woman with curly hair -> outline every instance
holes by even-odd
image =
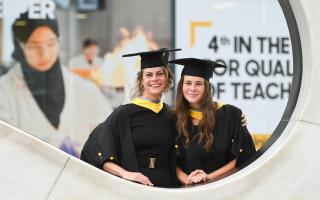
[[[136,85],[131,103],[120,106],[108,117],[106,121],[98,126],[90,136],[81,154],[81,159],[110,173],[125,179],[146,185],[152,185],[160,187],[173,187],[178,185],[176,177],[175,147],[174,143],[175,135],[175,127],[172,122],[172,112],[169,111],[169,106],[161,101],[162,93],[169,89],[172,83],[172,75],[167,66],[168,62],[169,52],[174,50],[164,49],[158,49],[160,50],[124,55],[124,57],[131,56],[141,56],[141,70],[137,75]]]

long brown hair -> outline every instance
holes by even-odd
[[[133,89],[132,93],[131,98],[137,97],[141,97],[143,95],[144,89],[142,82],[143,76],[143,70],[141,70],[137,73],[137,77],[136,81],[135,86]],[[165,87],[164,92],[167,92],[170,88],[172,85],[173,81],[173,77],[172,73],[170,69],[166,67],[162,67],[164,71],[166,80],[166,84]]]
[[[204,143],[203,147],[208,151],[209,151],[214,139],[212,133],[214,129],[215,125],[215,121],[214,112],[216,111],[217,107],[216,103],[213,102],[212,97],[211,87],[210,83],[206,80],[204,80],[204,84],[205,88],[203,96],[200,103],[200,108],[203,113],[202,118],[199,123],[199,132],[195,138],[190,138],[190,134],[187,129],[187,123],[190,118],[188,114],[190,107],[188,101],[184,98],[182,89],[184,80],[184,76],[182,76],[178,84],[177,90],[176,103],[177,126],[177,130],[184,140],[186,146],[190,145],[190,140],[198,138],[198,143]]]

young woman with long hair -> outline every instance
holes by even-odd
[[[214,68],[219,67],[226,67],[210,60],[205,60],[193,58],[171,60],[170,63],[184,65],[177,89],[176,104],[177,128],[179,136],[179,153],[178,157],[179,163],[176,169],[178,179],[183,185],[187,185],[215,179],[220,176],[232,170],[237,166],[245,161],[256,151],[250,134],[245,126],[242,126],[241,118],[242,114],[241,110],[231,105],[223,105],[212,100],[211,86],[209,80],[212,76]]]

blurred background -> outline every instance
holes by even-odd
[[[192,57],[207,58],[221,62],[228,66],[227,71],[216,71],[211,81],[214,93],[213,98],[219,102],[232,104],[238,106],[247,116],[249,129],[254,137],[258,149],[270,136],[280,121],[289,97],[293,71],[291,42],[286,20],[277,0],[191,0],[187,1],[177,0],[137,0],[133,1],[122,0],[5,0],[2,2],[1,33],[1,69],[2,80],[18,62],[11,57],[14,48],[12,32],[12,25],[22,12],[27,10],[37,16],[53,9],[57,17],[60,34],[58,40],[60,61],[63,68],[97,88],[109,106],[113,109],[122,104],[130,102],[130,93],[134,85],[136,74],[139,70],[139,57],[122,58],[122,54],[153,50],[160,48],[182,48],[182,52],[177,52],[172,58]],[[16,112],[16,122],[11,124],[41,138],[41,133],[36,133],[37,117],[29,113],[19,113],[19,108],[12,108],[17,105],[10,105],[11,112]],[[61,130],[57,130],[66,135],[56,146],[70,153],[64,145],[71,146],[76,145],[76,151],[82,148],[84,139],[77,140],[77,134]],[[175,85],[163,98],[164,101],[174,107],[175,101]],[[33,118],[34,124],[29,124],[29,128],[23,128],[21,115],[25,115],[29,118]],[[175,75],[175,84],[179,80],[181,69],[177,66],[170,66]],[[72,126],[82,123],[80,115],[76,117],[60,119],[73,121]],[[9,103],[4,98],[0,98],[0,113]],[[85,138],[90,134],[89,130],[80,136]],[[8,117],[2,115],[2,120],[9,122]],[[76,106],[79,97],[75,97],[73,101]],[[83,112],[82,115],[90,115],[90,109],[87,113]],[[9,93],[18,93],[18,90],[13,90]],[[8,94],[7,89],[3,95]],[[97,126],[98,122],[91,126]]]

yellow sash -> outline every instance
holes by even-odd
[[[151,110],[156,113],[160,112],[163,107],[163,103],[161,100],[159,103],[155,103],[149,100],[147,100],[139,98],[135,98],[130,102],[136,105],[138,105],[142,107],[147,108]]]
[[[189,111],[188,115],[192,118],[200,120],[202,119],[203,113],[201,111],[197,111],[192,109],[189,109]]]
[[[217,102],[217,110],[221,108],[224,104],[219,102]]]
[[[203,115],[203,112],[194,110],[193,109],[189,109],[189,113],[188,114],[191,118],[201,120]],[[225,104],[223,104],[219,102],[217,102],[217,109],[219,109]]]

